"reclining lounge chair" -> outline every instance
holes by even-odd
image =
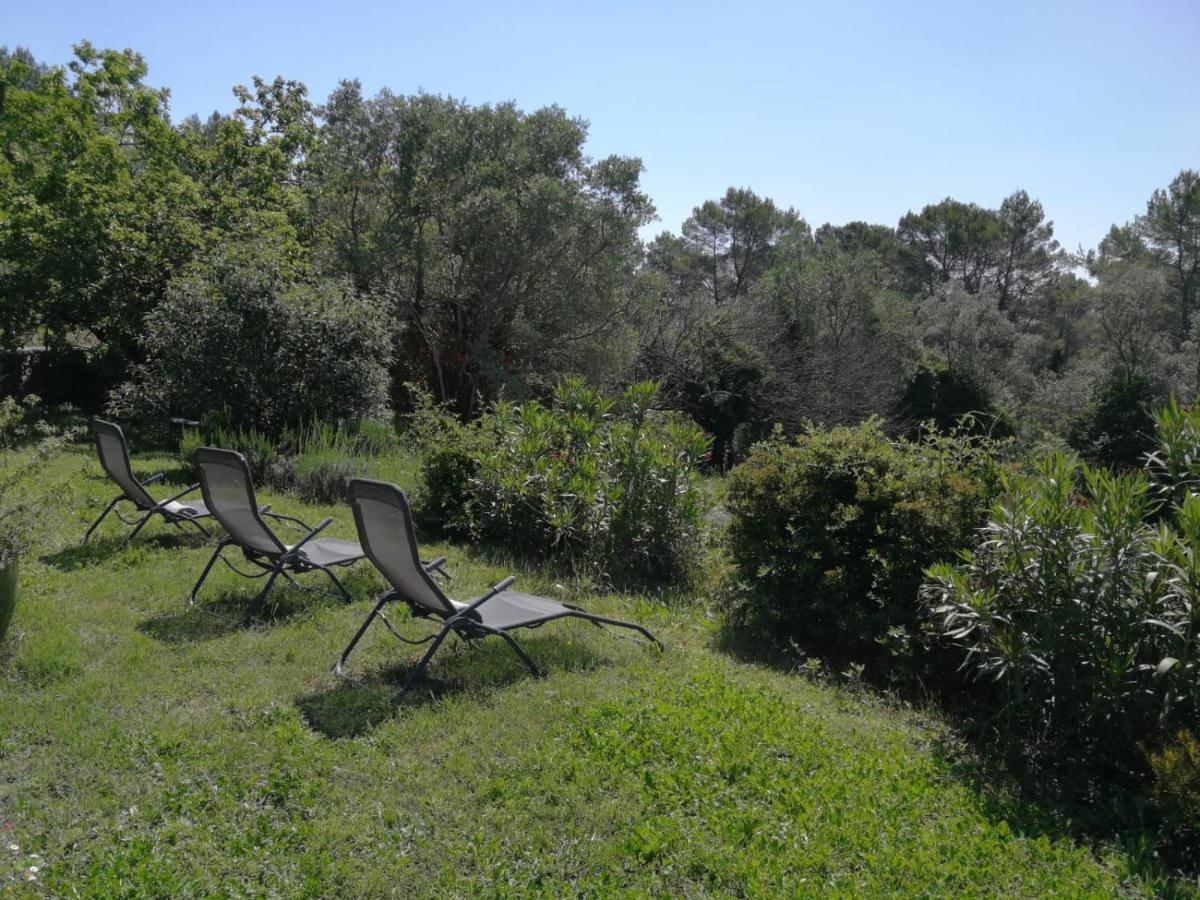
[[[383,618],[394,635],[409,644],[432,643],[393,700],[398,700],[413,686],[444,639],[452,632],[467,640],[493,635],[503,638],[534,675],[542,672],[509,633],[519,628],[535,628],[554,620],[575,617],[597,624],[633,629],[663,650],[661,643],[643,626],[602,617],[542,597],[506,590],[516,579],[511,575],[468,604],[459,603],[446,596],[421,563],[407,499],[397,486],[383,482],[356,478],[350,485],[350,497],[360,541],[368,557],[393,588],[382,595],[337,661],[333,671],[342,675],[349,655],[376,617],[383,617],[382,608],[391,601],[405,601],[414,617],[435,617],[444,623],[437,632],[414,642],[400,636]]]
[[[225,560],[231,569],[250,578],[266,577],[267,581],[252,605],[250,613],[260,610],[277,577],[281,575],[294,583],[292,575],[319,569],[328,576],[346,603],[352,598],[332,570],[333,566],[348,566],[365,555],[358,543],[337,539],[316,537],[334,520],[326,517],[313,528],[296,518],[270,512],[270,505],[258,507],[249,467],[242,454],[229,450],[202,447],[195,456],[206,507],[229,534],[219,543],[189,595],[188,605],[194,603],[197,593],[213,566],[226,548],[232,546],[240,549],[246,561],[261,570],[253,575],[242,572]],[[297,544],[285,544],[270,527],[264,517],[294,523],[307,532]]]
[[[199,484],[192,485],[163,501],[157,501],[146,491],[146,487],[162,479],[162,473],[153,476],[145,481],[139,481],[132,471],[127,444],[121,428],[117,424],[94,418],[90,426],[102,468],[122,490],[107,506],[86,531],[80,543],[86,543],[92,534],[109,513],[115,511],[118,518],[125,524],[134,527],[123,543],[128,544],[156,514],[179,529],[182,523],[190,524],[206,536],[210,534],[197,520],[212,516],[204,503],[198,500],[179,502],[182,497],[199,489]],[[138,519],[126,519],[116,507],[123,501],[132,503],[141,515]]]

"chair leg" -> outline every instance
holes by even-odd
[[[654,644],[661,652],[665,651],[665,647],[655,636],[642,626],[632,623],[607,618],[576,609],[572,609],[573,616],[589,621],[597,625],[606,625],[634,630],[641,634]]]
[[[190,593],[187,602],[189,607],[195,603],[197,593],[203,583],[223,551],[230,544],[230,540],[223,540],[218,544]]]
[[[353,602],[353,599],[347,590],[330,568],[323,566],[316,566],[320,569],[330,578],[340,593],[345,603],[349,604]]]
[[[116,506],[124,496],[123,494],[115,498],[108,504],[100,515],[90,526],[85,533],[81,541],[81,545],[86,544],[93,532]]]
[[[135,525],[132,531],[127,536],[122,544],[122,548],[126,547],[150,520],[155,514],[153,510],[144,515]]]
[[[451,626],[446,625],[436,636],[428,649],[414,668],[400,690],[391,697],[391,701],[394,705],[411,689],[425,669],[437,649],[451,630]]]
[[[505,630],[482,627],[489,633],[497,635],[504,639],[518,656],[535,676],[541,676],[545,674],[541,668],[537,666],[511,634]]]
[[[340,676],[344,674],[344,668],[348,657],[375,618],[380,614],[384,605],[393,598],[393,593],[389,591],[381,596],[365,620],[341,654],[333,669],[333,673]]]
[[[277,564],[271,571],[263,588],[256,597],[247,613],[248,617],[256,615],[264,608],[267,595],[270,591],[276,579],[282,572],[282,568]]]

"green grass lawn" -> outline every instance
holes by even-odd
[[[218,567],[190,611],[184,599],[212,547],[157,523],[125,550],[117,524],[105,524],[93,546],[76,546],[89,521],[115,492],[90,454],[78,448],[56,461],[51,475],[61,480],[51,539],[24,562],[20,606],[0,657],[0,892],[98,897],[538,895],[723,896],[1101,896],[1152,889],[1134,874],[1136,860],[1114,848],[1094,852],[1017,822],[1038,820],[973,785],[943,726],[927,715],[889,708],[876,699],[732,659],[714,649],[714,626],[700,602],[667,606],[640,597],[598,595],[518,566],[518,587],[644,623],[667,644],[664,655],[579,621],[551,624],[521,639],[550,675],[534,679],[500,640],[473,649],[446,645],[422,684],[396,709],[387,700],[421,651],[398,643],[381,628],[367,637],[350,662],[356,682],[335,679],[329,669],[382,584],[364,560],[347,580],[357,600],[349,609],[326,593],[278,587],[272,613],[248,623],[245,610],[259,586]],[[511,570],[467,546],[430,544],[426,553],[448,555],[457,597],[473,596]],[[349,508],[316,507],[264,493],[276,509],[313,520],[332,514],[331,536],[354,538]],[[410,637],[430,628],[397,609],[394,619]],[[136,459],[144,473],[177,466],[170,459]],[[305,578],[315,588],[326,587],[319,573]]]

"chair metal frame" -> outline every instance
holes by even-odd
[[[208,508],[220,522],[219,503],[214,503],[207,479],[205,455],[223,454],[230,460],[236,459],[246,481],[251,502],[258,515],[260,524],[281,549],[279,553],[271,553],[249,546],[230,534],[219,542],[188,596],[188,606],[195,604],[197,593],[219,558],[238,575],[253,579],[266,577],[267,581],[254,600],[249,611],[252,616],[263,608],[267,597],[277,578],[281,575],[291,583],[297,584],[292,576],[318,570],[324,572],[333,583],[344,602],[352,603],[352,597],[332,570],[332,566],[348,566],[362,558],[362,554],[327,564],[319,563],[305,556],[301,551],[335,520],[328,516],[313,527],[295,517],[271,512],[269,503],[258,507],[248,465],[244,457],[235,451],[203,448],[197,453],[197,463],[201,473],[201,485]],[[297,525],[307,531],[299,542],[290,546],[281,541],[263,520],[263,516]],[[224,550],[233,545],[242,551],[244,559],[261,571],[249,574],[239,569],[222,556]]]
[[[121,522],[133,529],[126,537],[122,545],[127,546],[155,515],[161,516],[166,522],[182,530],[181,523],[186,523],[196,528],[206,537],[211,537],[211,533],[200,524],[196,519],[211,518],[210,512],[195,516],[188,516],[173,512],[169,509],[170,504],[199,489],[201,484],[196,483],[157,503],[147,492],[142,491],[143,497],[132,497],[130,492],[123,489],[104,509],[88,528],[81,540],[81,544],[86,544],[94,532],[110,513],[114,513]],[[119,480],[108,468],[110,462],[121,466],[131,482],[143,488],[164,479],[164,473],[158,473],[143,481],[138,479],[133,473],[123,432],[117,424],[93,418],[90,427],[102,467],[109,476],[120,484]],[[122,449],[122,459],[118,461],[107,461],[100,437],[101,430],[107,430],[119,439]],[[142,514],[140,518],[127,519],[118,507],[122,501],[132,503]]]
[[[507,627],[487,625],[479,611],[487,602],[501,596],[517,579],[511,575],[492,586],[485,594],[464,606],[451,601],[430,576],[431,572],[423,565],[419,568],[428,585],[446,605],[446,611],[436,610],[407,596],[395,586],[378,597],[372,609],[339,657],[333,668],[335,674],[342,676],[349,656],[375,619],[380,618],[392,634],[405,643],[413,645],[431,643],[400,689],[391,698],[396,703],[414,686],[429,664],[440,645],[452,633],[468,643],[487,636],[497,636],[503,639],[535,677],[544,674],[543,670],[532,660],[510,632],[522,628],[536,629],[549,622],[567,618],[580,618],[599,627],[612,626],[636,631],[663,652],[664,646],[653,634],[641,625],[596,615],[574,606],[540,598],[559,607],[560,611]],[[383,491],[401,512],[407,529],[411,556],[420,562],[413,532],[411,513],[402,490],[395,485],[366,479],[354,479],[350,485],[350,496],[361,543],[370,559],[372,543],[357,499],[369,492],[377,496]],[[413,618],[442,620],[439,630],[421,639],[413,640],[400,635],[382,612],[386,604],[399,601],[406,603]]]

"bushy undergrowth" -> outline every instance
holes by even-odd
[[[1072,425],[1067,437],[1068,444],[1090,463],[1125,469],[1140,468],[1146,453],[1154,448],[1154,420],[1151,412],[1154,402],[1154,392],[1148,379],[1142,376],[1114,373],[1097,386],[1093,398],[1081,416]]]
[[[1192,731],[1182,728],[1164,747],[1149,758],[1153,775],[1152,795],[1165,820],[1163,829],[1166,837],[1166,849],[1169,855],[1185,860],[1190,854],[1194,861],[1194,849],[1200,845],[1200,742]]]
[[[1186,819],[1199,813],[1194,732],[1200,719],[1200,495],[1200,412],[1173,404],[1155,415],[1157,444],[1143,472],[1115,473],[1056,454],[1039,461],[1025,474],[1010,476],[975,549],[964,553],[959,564],[932,566],[923,594],[930,606],[931,628],[942,644],[957,651],[963,678],[989,686],[978,698],[977,721],[1005,752],[1079,790],[1147,789],[1161,809],[1170,843],[1195,842],[1198,834]]]
[[[1200,696],[1194,604],[1200,597],[1200,562],[1193,551],[1200,546],[1200,499],[1189,498],[1158,525],[1150,523],[1155,505],[1151,482],[1141,474],[1115,474],[1057,455],[1038,462],[1031,473],[1005,479],[1004,494],[983,531],[981,544],[958,564],[932,567],[925,592],[940,640],[959,651],[965,675],[994,684],[994,723],[1002,741],[1027,756],[1052,765],[1129,771],[1140,766],[1142,743],[1173,723],[1194,722]]]
[[[423,450],[422,518],[447,530],[469,532],[475,539],[528,558],[558,560],[575,572],[613,581],[658,581],[690,575],[698,550],[702,510],[694,467],[708,447],[708,440],[697,427],[651,409],[658,389],[652,382],[633,385],[617,400],[602,396],[577,379],[562,381],[550,405],[498,403],[478,421],[466,426],[427,410],[419,416]]]
[[[256,483],[295,494],[310,502],[331,503],[347,500],[349,481],[367,474],[369,460],[397,451],[398,443],[394,430],[389,426],[366,420],[341,427],[317,421],[296,429],[285,429],[279,439],[273,440],[253,429],[244,430],[210,427],[185,430],[180,446],[180,456],[193,465],[196,450],[203,446],[212,446],[239,451],[246,458]]]
[[[995,466],[986,446],[966,438],[927,433],[914,440],[890,440],[876,420],[856,427],[815,428],[791,442],[778,438],[763,443],[730,475],[727,504],[732,517],[728,540],[742,588],[731,595],[735,613],[751,613],[778,640],[793,640],[810,651],[871,665],[875,674],[896,675],[928,668],[928,655],[920,653],[921,612],[918,596],[924,569],[970,543],[994,495]]]

